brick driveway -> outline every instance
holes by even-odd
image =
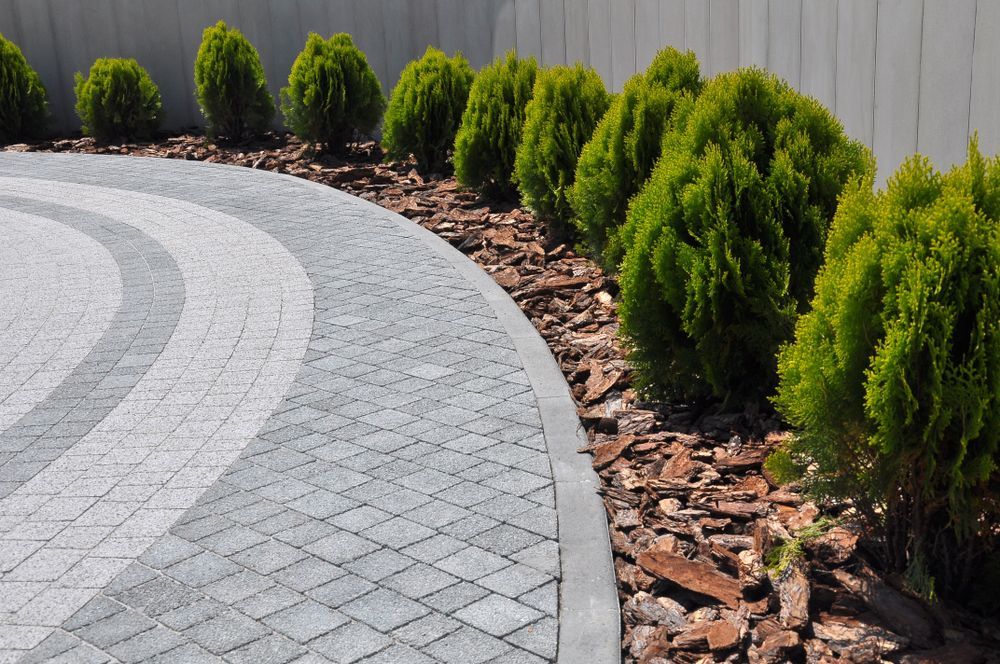
[[[570,659],[583,651],[593,663],[616,659],[618,618],[603,519],[585,460],[571,455],[579,435],[563,384],[502,295],[482,288],[459,261],[400,218],[339,192],[273,174],[163,160],[8,154],[0,156],[0,662],[379,662],[534,663]]]

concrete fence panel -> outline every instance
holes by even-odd
[[[597,69],[611,90],[618,91],[633,73],[644,70],[659,49],[667,45],[695,51],[707,76],[749,65],[765,66],[834,111],[850,134],[872,147],[878,159],[881,179],[918,148],[943,168],[964,158],[968,137],[978,131],[982,148],[990,154],[1000,148],[1000,2],[993,0],[595,0],[0,0],[0,31],[19,44],[48,87],[55,127],[63,132],[77,127],[72,86],[75,71],[85,72],[98,56],[134,57],[147,68],[161,89],[169,128],[201,123],[193,89],[193,63],[203,28],[221,19],[243,30],[259,50],[275,99],[308,32],[351,32],[389,93],[406,63],[420,56],[428,45],[462,52],[477,69],[513,47],[547,65],[581,62]]]

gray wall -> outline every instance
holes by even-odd
[[[352,32],[388,91],[406,62],[420,55],[428,44],[463,52],[476,68],[513,46],[550,64],[580,61],[593,65],[616,91],[632,73],[645,67],[659,48],[666,44],[695,51],[708,75],[750,64],[765,66],[836,111],[850,134],[874,148],[883,177],[907,155],[920,150],[942,167],[963,159],[969,134],[978,129],[981,147],[990,154],[1000,149],[1000,0],[0,0],[0,32],[18,42],[49,88],[54,113],[62,128],[74,127],[72,76],[100,56],[133,56],[148,68],[162,92],[170,127],[198,124],[200,119],[193,96],[192,65],[203,27],[221,18],[242,29],[260,50],[272,91],[276,94],[308,32]]]

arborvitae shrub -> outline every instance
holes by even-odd
[[[257,51],[238,29],[228,28],[224,21],[219,21],[216,25],[206,28],[195,62],[194,76],[197,100],[205,117],[207,133],[212,136],[220,136],[233,140],[240,140],[248,134],[265,131],[275,114],[273,98],[268,90],[263,68]]]
[[[681,104],[675,119],[678,125],[665,136],[663,153],[650,178],[631,204],[620,238],[627,253],[621,267],[621,322],[641,386],[652,394],[698,396],[710,392],[721,398],[757,399],[770,392],[776,380],[776,353],[780,344],[791,338],[797,314],[807,306],[838,196],[847,181],[872,170],[872,160],[863,145],[847,139],[838,121],[817,102],[798,93],[774,76],[757,69],[746,69],[716,77],[693,103]]]
[[[135,59],[113,58],[100,58],[92,66],[86,79],[79,71],[75,76],[76,111],[83,125],[81,131],[101,141],[132,140],[139,138],[149,138],[158,127],[162,118],[161,98],[157,87],[147,72]]]
[[[440,172],[445,169],[468,98],[474,74],[467,61],[460,53],[451,58],[435,48],[429,46],[422,58],[411,62],[405,67],[396,86],[392,92],[385,116],[382,144],[390,158],[404,160],[413,154],[419,168],[426,172]]]
[[[569,199],[580,152],[609,106],[610,98],[597,71],[578,64],[572,67],[556,66],[538,73],[532,97],[527,107],[522,139],[516,155],[516,176],[523,203],[548,224],[550,233],[556,238],[570,235],[572,212]]]
[[[958,596],[978,585],[976,575],[1000,563],[1000,407],[1000,160],[984,160],[973,142],[967,163],[942,176],[925,159],[917,156],[903,164],[883,191],[873,192],[871,178],[845,190],[827,243],[825,263],[817,278],[813,309],[798,320],[794,343],[783,348],[779,359],[780,382],[776,402],[786,419],[799,430],[790,445],[769,464],[795,470],[819,495],[849,498],[882,541],[888,567],[916,581],[918,591]],[[996,605],[997,583],[991,590]]]
[[[38,75],[30,66],[17,45],[0,35],[0,143],[9,143],[29,138],[37,138],[43,134],[47,126],[48,116],[46,91]]]
[[[456,176],[460,183],[499,197],[512,196],[516,190],[513,182],[515,154],[521,139],[526,107],[531,97],[537,71],[535,58],[519,59],[513,50],[503,59],[499,58],[478,73],[470,89],[469,98],[456,138],[454,160]]]
[[[365,54],[356,47],[349,34],[337,34],[326,40],[314,33],[310,33],[303,50],[294,61],[288,80],[289,85],[281,90],[281,107],[287,124],[297,136],[308,142],[322,145],[328,149],[340,149],[359,135],[368,135],[378,126],[386,105],[378,78],[368,63]]]
[[[617,230],[625,221],[628,202],[639,190],[648,177],[660,155],[663,136],[678,100],[686,95],[697,96],[702,86],[697,59],[692,52],[682,53],[668,47],[659,53],[644,74],[638,74],[628,81],[600,122],[592,137],[583,148],[577,167],[571,201],[575,214],[574,221],[587,249],[610,270],[615,270],[622,257],[622,248],[614,241]]]

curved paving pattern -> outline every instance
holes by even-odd
[[[227,662],[608,662],[617,660],[618,617],[603,513],[586,460],[573,454],[582,440],[565,385],[543,343],[506,295],[461,255],[426,232],[375,206],[312,183],[250,170],[167,161],[58,155],[0,155],[0,342],[4,371],[0,387],[0,524],[0,661]]]

